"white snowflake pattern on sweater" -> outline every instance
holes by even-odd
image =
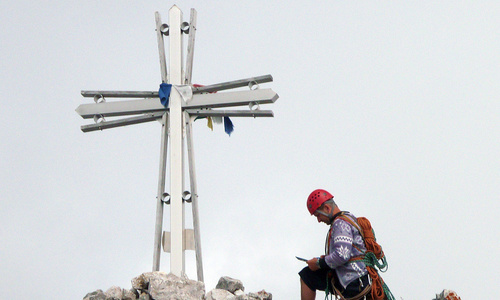
[[[347,247],[343,246],[340,246],[337,250],[338,255],[343,258],[345,259],[349,259],[350,257],[350,251]]]

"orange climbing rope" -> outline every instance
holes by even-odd
[[[379,275],[375,266],[383,271],[387,266],[384,253],[381,246],[376,241],[375,235],[369,220],[363,217],[357,218],[356,222],[347,216],[342,215],[339,217],[348,222],[356,228],[361,234],[364,240],[367,251],[362,256],[354,257],[349,261],[357,261],[361,260],[365,263],[366,267],[372,281],[371,295],[374,300],[393,299],[392,293],[388,289],[383,280]],[[382,259],[382,265],[377,261]]]
[[[365,244],[367,251],[371,252],[375,255],[377,259],[383,259],[384,255],[382,248],[376,241],[371,224],[368,219],[361,217],[357,220],[359,225],[363,231],[362,234],[365,240]],[[371,295],[374,300],[384,299],[385,297],[382,278],[378,274],[377,270],[372,267],[368,266],[367,267],[368,272],[372,280],[372,286]]]
[[[359,232],[361,232],[364,239],[367,250],[373,253],[374,253],[377,258],[378,259],[382,259],[384,256],[384,252],[383,254],[382,248],[376,241],[373,229],[372,228],[370,221],[364,217],[359,217],[361,218],[357,218],[357,222],[361,228],[363,230]]]

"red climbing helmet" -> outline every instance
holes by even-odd
[[[307,200],[307,207],[312,216],[316,210],[325,202],[335,197],[328,192],[328,191],[321,189],[315,189],[309,196]]]

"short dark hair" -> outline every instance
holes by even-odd
[[[326,204],[330,204],[332,205],[332,209],[336,207],[336,203],[334,202],[333,198],[330,198],[330,199],[324,202],[318,209],[322,210]]]

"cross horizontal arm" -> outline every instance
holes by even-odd
[[[200,110],[192,109],[187,109],[186,111],[189,115],[194,116],[210,117],[215,116],[239,117],[273,117],[274,115],[271,110],[254,110],[256,111],[250,110],[206,110],[198,109]]]
[[[187,103],[183,105],[183,109],[196,108],[217,108],[249,105],[250,103],[259,104],[274,103],[279,97],[275,92],[270,89],[259,89],[256,90],[229,92],[214,94],[197,94]],[[159,99],[142,99],[140,100],[133,100],[106,102],[99,103],[83,104],[77,107],[76,112],[85,119],[92,118],[97,115],[108,116],[119,116],[139,114],[164,111],[167,109],[160,103]]]
[[[264,83],[273,81],[272,75],[264,75],[260,76],[254,77],[238,80],[226,82],[210,85],[199,87],[193,87],[193,93],[209,93],[224,90],[247,86],[254,84]]]
[[[249,78],[226,82],[198,87],[193,87],[193,93],[209,93],[224,90],[247,86],[251,84],[257,84],[269,82],[273,81],[272,75],[263,75]],[[123,98],[158,98],[159,96],[157,91],[94,91],[82,90],[80,94],[84,97],[92,97]]]
[[[104,121],[94,124],[90,124],[81,126],[81,130],[84,132],[89,132],[114,128],[143,123],[154,121],[162,118],[164,112],[157,112],[138,116],[110,121]],[[186,111],[190,116],[210,117],[217,116],[224,117],[222,116],[233,117],[274,117],[272,110],[217,110],[195,109],[187,109]]]
[[[280,97],[271,89],[256,89],[258,90],[239,91],[214,94],[194,94],[192,100],[184,105],[185,108],[214,108],[249,105],[250,103],[259,104],[274,103]]]
[[[107,102],[87,104],[82,104],[77,107],[76,112],[85,119],[92,118],[96,115],[109,116],[117,116],[130,115],[163,111],[167,109],[160,103],[159,99],[142,99],[140,100],[133,100],[121,101]]]
[[[129,125],[144,123],[154,121],[159,119],[163,117],[164,112],[157,113],[153,113],[140,116],[133,117],[110,121],[104,121],[94,124],[84,125],[80,127],[83,132],[89,132],[107,129],[126,126]]]
[[[119,98],[156,98],[160,97],[158,91],[102,91],[81,91],[81,95],[84,97],[93,97],[100,96],[98,97]]]
[[[90,124],[81,126],[81,130],[84,132],[90,132],[137,124],[154,121],[162,118],[164,112],[157,112],[138,116],[110,121],[104,121],[94,124]],[[222,116],[233,117],[274,117],[272,110],[216,110],[194,109],[187,109],[186,111],[189,115],[193,116],[208,117],[217,116],[224,117]]]

